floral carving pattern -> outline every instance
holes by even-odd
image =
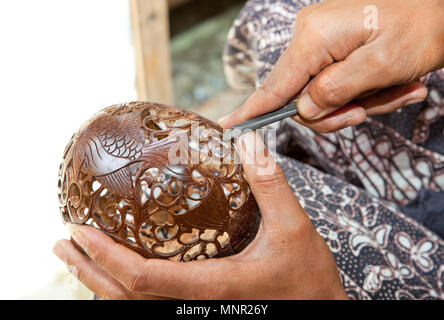
[[[255,235],[260,217],[256,203],[243,174],[242,167],[235,158],[237,154],[234,145],[223,141],[221,129],[215,124],[195,114],[175,108],[152,103],[135,102],[106,108],[91,118],[72,138],[65,151],[59,173],[59,194],[60,210],[65,223],[88,224],[100,229],[118,241],[145,256],[185,261],[228,255],[240,251]],[[180,156],[181,161],[171,163]]]

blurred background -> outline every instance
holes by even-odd
[[[0,39],[1,165],[0,183],[2,204],[0,212],[2,224],[0,235],[0,299],[90,299],[93,295],[70,275],[63,263],[52,254],[52,246],[59,238],[69,238],[58,213],[57,188],[57,171],[64,148],[74,131],[95,112],[112,104],[136,100],[144,100],[168,103],[192,110],[215,120],[240,106],[249,93],[229,89],[223,73],[222,52],[228,31],[245,1],[237,0],[1,0],[0,5]]]

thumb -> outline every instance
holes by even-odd
[[[305,213],[292,191],[281,168],[278,166],[270,153],[266,148],[260,136],[253,132],[249,132],[239,138],[236,142],[242,161],[243,168],[248,182],[261,212],[264,225],[269,226],[276,225],[288,227],[293,227],[298,225],[304,220],[308,219]]]

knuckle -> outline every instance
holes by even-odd
[[[287,100],[283,95],[279,93],[276,87],[274,77],[275,79],[275,72],[272,71],[259,86],[258,89],[262,91],[265,95],[271,95],[275,101],[276,100],[282,104],[286,102],[287,102]]]
[[[321,17],[318,11],[308,7],[303,7],[305,8],[301,10],[299,14],[301,14],[300,19],[300,26],[301,30],[303,33],[308,32],[311,36],[312,34],[316,35],[320,33],[319,30],[320,23]]]
[[[104,300],[129,300],[130,298],[126,293],[120,290],[116,290],[116,288],[110,285],[103,288],[101,293],[99,295],[100,298]]]
[[[298,241],[302,242],[304,240],[311,239],[312,236],[315,235],[315,231],[313,226],[311,222],[308,218],[302,219],[295,225],[293,225],[289,226],[289,230],[288,231],[287,229],[285,233],[289,239],[292,239],[292,241]]]
[[[85,281],[86,278],[85,271],[81,268],[74,267],[74,270],[71,272],[75,278],[82,282]]]
[[[264,80],[259,86],[258,89],[264,92],[264,93],[268,93],[272,90],[273,84],[274,73],[275,72],[271,71]]]
[[[328,18],[328,10],[323,10],[323,3],[313,3],[312,5],[306,6],[299,11],[296,17],[294,28],[294,33],[300,35],[305,39],[304,43],[310,40],[321,40],[325,39],[326,35],[326,30],[330,30],[325,26],[331,19]]]
[[[310,11],[310,7],[308,6],[304,6],[299,12],[297,17],[299,18],[303,18],[301,19],[305,18],[305,17],[308,13]]]
[[[277,165],[276,164],[276,168],[272,174],[257,174],[254,176],[253,183],[261,187],[263,193],[267,194],[271,194],[278,193],[282,184],[286,181],[285,176],[281,168]]]
[[[144,274],[142,272],[136,271],[132,271],[134,272],[129,272],[129,274],[125,280],[124,281],[124,286],[131,291],[136,292],[141,292],[146,289],[145,287],[146,283],[146,279]]]
[[[379,67],[383,67],[387,66],[387,56],[385,52],[380,50],[376,50],[378,51],[373,52],[371,61],[377,66]]]
[[[332,74],[328,73],[324,73],[319,77],[317,81],[314,82],[314,88],[319,94],[322,98],[323,103],[328,107],[332,107],[341,106],[346,103],[345,99],[347,91],[345,86],[338,81]]]
[[[79,268],[75,265],[71,264],[67,264],[67,268],[70,274],[81,282],[85,280],[85,273],[83,269],[81,268]]]
[[[305,6],[298,12],[297,19],[299,19],[302,23],[302,21],[307,20],[311,17],[313,16],[313,12],[314,10],[313,6]]]
[[[344,118],[343,116],[342,122],[339,128],[340,129],[346,128],[355,124],[356,121],[357,123],[357,119],[355,119],[351,116],[345,116]]]
[[[88,251],[87,249],[88,255],[97,265],[98,265],[102,266],[104,263],[106,259],[106,254],[104,251],[98,250],[94,247],[96,246],[89,246]]]
[[[381,50],[374,50],[368,60],[378,74],[383,70],[386,75],[390,74],[391,72],[397,64],[394,55],[389,52]]]

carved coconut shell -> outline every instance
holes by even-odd
[[[65,151],[59,171],[58,194],[63,223],[85,224],[98,228],[118,242],[148,258],[164,258],[180,261],[186,261],[231,255],[241,251],[255,236],[260,219],[260,214],[255,200],[246,181],[234,145],[222,140],[222,129],[216,124],[194,113],[173,107],[147,102],[134,102],[126,104],[111,106],[97,113],[74,134]]]

